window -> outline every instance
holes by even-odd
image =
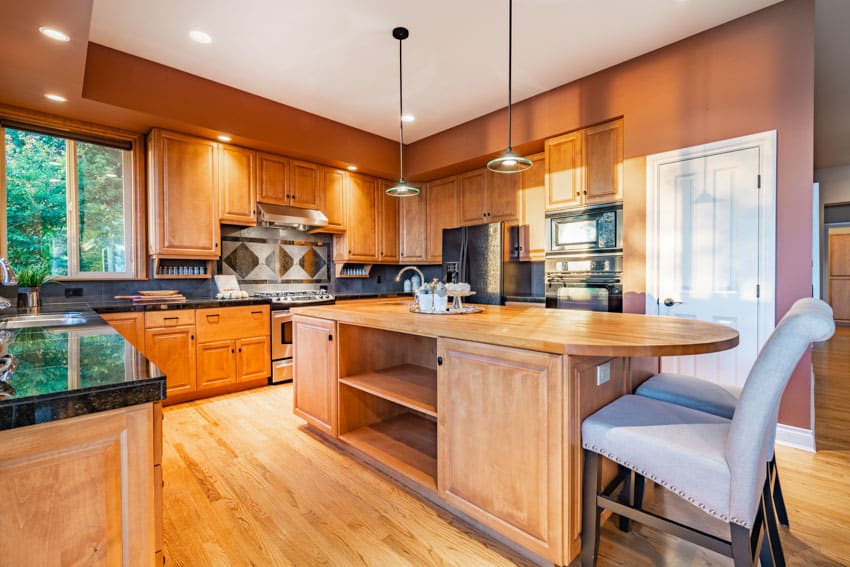
[[[16,271],[26,268],[46,268],[54,277],[83,279],[100,278],[126,278],[135,276],[135,210],[132,150],[101,143],[17,128],[6,127],[4,132],[6,254],[10,263]]]

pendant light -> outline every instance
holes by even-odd
[[[420,192],[419,188],[407,184],[404,179],[403,160],[403,125],[404,121],[402,69],[402,41],[410,36],[407,28],[403,27],[395,27],[392,32],[393,37],[399,41],[399,86],[400,108],[399,114],[400,136],[399,144],[400,148],[400,175],[399,182],[385,191],[386,194],[397,197],[408,197],[418,195]]]
[[[529,159],[519,156],[512,151],[511,142],[511,113],[512,59],[512,0],[509,0],[509,16],[508,20],[509,24],[509,39],[508,76],[508,140],[506,152],[487,163],[487,169],[497,173],[517,173],[530,168],[532,163]]]

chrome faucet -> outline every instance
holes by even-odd
[[[400,270],[397,274],[394,279],[395,282],[400,282],[402,277],[403,273],[409,270],[413,270],[418,274],[420,278],[420,282],[425,283],[425,278],[423,273],[420,269],[415,266],[406,266]]]
[[[0,284],[7,286],[17,285],[18,281],[16,275],[13,270],[11,266],[8,262],[4,257],[0,257]]]

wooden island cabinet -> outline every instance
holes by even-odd
[[[359,303],[293,308],[296,352],[294,411],[312,426],[337,439],[349,451],[448,510],[556,565],[567,565],[580,553],[581,420],[613,400],[632,391],[649,373],[632,364],[632,357],[716,352],[737,345],[737,332],[728,327],[695,321],[637,315],[487,306],[483,313],[454,316],[434,316],[410,313],[404,304]]]

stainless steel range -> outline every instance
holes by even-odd
[[[311,290],[281,291],[264,290],[252,292],[253,297],[265,298],[271,300],[271,344],[272,374],[269,380],[270,384],[292,380],[293,376],[294,351],[292,341],[292,316],[288,308],[296,306],[335,304],[335,297],[324,290]]]

